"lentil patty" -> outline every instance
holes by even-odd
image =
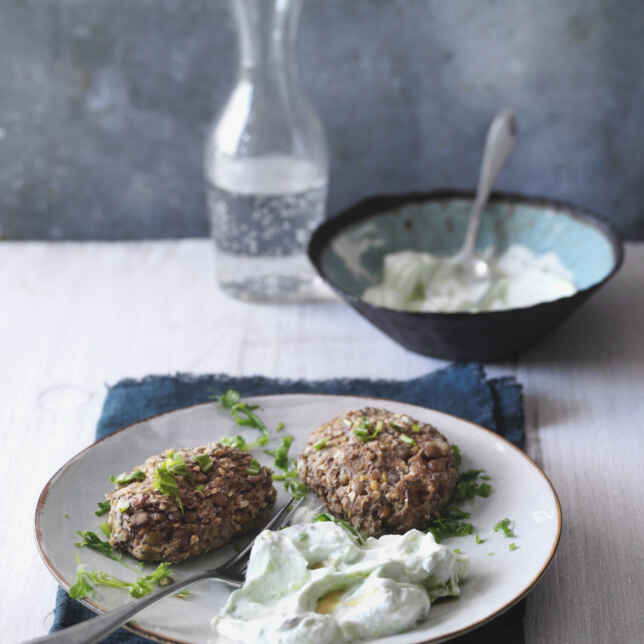
[[[121,486],[106,495],[110,502],[108,522],[111,528],[110,543],[115,547],[126,551],[139,560],[177,562],[217,548],[250,529],[257,518],[275,501],[276,493],[272,483],[271,470],[261,466],[257,474],[249,473],[252,457],[245,451],[217,444],[189,449],[167,450],[161,454],[149,457],[139,468],[145,475],[145,479]],[[176,475],[179,496],[183,509],[183,513],[175,496],[164,494],[154,488],[154,477],[157,467],[171,454],[184,458],[188,471],[188,475]],[[204,474],[195,458],[206,453],[212,460],[212,466]]]
[[[431,518],[438,515],[453,493],[458,476],[456,459],[445,437],[432,426],[415,420],[403,414],[395,414],[386,410],[367,407],[363,409],[351,411],[328,422],[312,432],[308,443],[298,462],[298,475],[305,484],[316,493],[330,512],[346,520],[366,535],[377,536],[387,533],[402,533],[413,528],[423,529]]]

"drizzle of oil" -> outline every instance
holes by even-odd
[[[316,608],[316,611],[321,614],[331,614],[337,607],[345,590],[338,590],[329,592],[318,600]]]

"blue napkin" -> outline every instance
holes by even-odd
[[[404,381],[357,379],[336,379],[319,381],[279,380],[262,377],[233,377],[225,374],[201,375],[178,374],[173,376],[149,376],[141,380],[125,379],[110,388],[97,426],[96,437],[101,438],[123,427],[148,417],[183,407],[208,401],[213,393],[220,393],[230,388],[238,390],[244,397],[280,393],[309,393],[365,396],[390,399],[432,408],[464,418],[498,433],[522,449],[525,437],[521,387],[512,376],[487,380],[483,367],[477,364],[456,364],[420,377]],[[477,644],[489,641],[510,642],[517,644],[524,642],[523,629],[524,601],[500,617],[471,633],[454,640],[458,644]],[[53,632],[92,617],[93,613],[73,599],[60,587],[57,593]],[[103,641],[108,644],[144,644],[150,641],[121,628]]]

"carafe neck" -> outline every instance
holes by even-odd
[[[279,65],[290,66],[294,64],[294,48],[301,4],[301,0],[230,0],[238,34],[240,70],[247,70],[266,65]]]

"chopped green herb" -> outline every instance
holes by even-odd
[[[77,572],[77,581],[70,589],[70,597],[77,599],[87,596],[94,596],[95,592],[92,584],[107,587],[127,589],[132,597],[140,598],[152,592],[152,585],[164,586],[172,581],[169,563],[161,563],[150,575],[138,577],[134,582],[125,581],[103,571],[88,571],[83,565],[79,565]]]
[[[510,526],[511,522],[509,518],[505,518],[498,522],[494,527],[494,531],[497,532],[503,531],[505,537],[508,538],[514,537],[516,536]]]
[[[123,513],[127,511],[129,508],[129,504],[124,504],[126,505],[120,506],[118,508],[119,512]]]
[[[101,540],[99,536],[95,533],[91,531],[78,531],[77,534],[81,537],[81,541],[74,544],[78,547],[86,547],[101,553],[115,560],[120,560],[122,556],[119,552],[113,550],[113,549],[109,542]]]
[[[187,589],[184,589],[173,595],[175,598],[180,599],[186,599],[191,596],[191,592]]]
[[[399,436],[400,440],[406,443],[407,444],[414,446],[416,445],[416,441],[412,438],[405,434],[401,433]]]
[[[445,518],[452,519],[466,519],[471,517],[471,513],[463,510],[455,506],[449,506],[444,510],[443,515]]]
[[[267,434],[268,431],[262,420],[255,414],[252,412],[258,407],[249,405],[247,403],[239,402],[231,407],[231,413],[238,425],[251,427]]]
[[[103,521],[99,526],[99,527],[105,536],[109,538],[111,534],[111,527],[107,522]]]
[[[514,551],[518,549],[518,546],[514,542],[509,544],[509,549],[510,551]]]
[[[414,425],[413,423],[412,430],[415,434],[416,433],[420,432],[420,428],[418,423],[415,423]]]
[[[319,513],[313,518],[313,522],[332,522],[342,527],[352,535],[358,544],[365,544],[365,539],[361,532],[347,521],[336,517],[328,513]]]
[[[491,480],[491,478],[490,476],[486,474],[483,474],[479,477],[483,480]]]
[[[110,503],[109,501],[105,501],[103,502],[98,502],[97,504],[99,509],[95,511],[95,515],[97,516],[101,516],[110,511]]]
[[[195,489],[198,491],[202,491],[206,488],[205,487],[203,484],[199,484],[195,486]]]
[[[324,438],[320,440],[313,444],[313,448],[318,451],[323,449],[327,447],[328,445],[328,438]]]
[[[174,452],[169,452],[167,457],[156,469],[153,482],[154,488],[162,493],[175,498],[182,514],[183,512],[183,507],[181,499],[178,492],[178,484],[176,478],[177,475],[188,475],[189,471],[185,462],[181,455],[175,455]]]
[[[65,513],[64,516],[65,519],[69,519],[70,518],[68,513]]]
[[[243,436],[239,435],[234,435],[236,436],[231,436],[221,439],[220,443],[227,446],[239,449],[246,451],[248,450],[248,445],[246,441]]]
[[[150,575],[139,577],[134,583],[130,585],[130,595],[136,598],[140,598],[148,594],[153,590],[152,585],[165,586],[172,582],[172,578],[169,564],[163,561]]]
[[[483,470],[469,470],[461,473],[457,482],[453,499],[457,502],[474,498],[475,496],[488,497],[492,491],[492,487],[487,483],[479,483],[478,479]]]
[[[281,432],[285,427],[285,423],[283,422],[281,422],[277,425],[276,430],[277,432]]]
[[[457,554],[464,554],[462,550],[458,548],[454,548],[456,549],[453,549],[453,552]]]
[[[481,538],[477,533],[475,540],[476,544],[481,544],[485,542],[486,540]]]
[[[275,459],[275,466],[280,469],[285,470],[289,469],[289,462],[288,453],[294,439],[292,435],[286,435],[282,437],[281,443],[274,450],[265,450],[265,453],[274,457]]]
[[[470,523],[448,518],[449,517],[441,517],[432,520],[429,525],[428,532],[431,532],[437,543],[439,543],[446,538],[458,536],[466,536],[473,533],[473,525]]]
[[[260,473],[260,471],[261,467],[259,463],[256,459],[252,459],[251,463],[247,469],[247,473],[251,475],[256,475]]]
[[[460,466],[462,462],[462,457],[460,449],[457,445],[453,444],[449,446],[455,458],[457,467],[458,466]]]
[[[364,417],[358,421],[355,421],[353,425],[354,429],[354,434],[358,437],[361,442],[369,442],[375,439],[384,429],[384,424],[380,419],[376,424],[372,432],[371,430],[372,426]]]
[[[297,479],[297,473],[295,467],[282,474],[278,474],[274,473],[272,476],[273,480],[283,482],[287,492],[289,492],[297,501],[308,493],[308,488]]]
[[[77,578],[75,583],[70,587],[69,596],[74,599],[80,599],[87,596],[94,597],[95,593],[93,586],[91,585],[89,576],[84,565],[80,564],[77,568]]]
[[[118,477],[112,476],[109,477],[111,482],[117,485],[126,485],[131,483],[135,481],[141,481],[145,479],[145,473],[138,469],[130,473],[121,473]]]
[[[196,456],[195,460],[203,473],[207,473],[213,466],[213,460],[208,454],[204,453]]]
[[[266,445],[270,438],[268,429],[260,418],[253,411],[259,407],[256,405],[251,405],[240,401],[240,395],[237,391],[230,389],[220,396],[214,396],[224,407],[230,410],[231,415],[237,424],[241,426],[247,426],[259,430],[261,434],[255,442],[247,447],[249,448]],[[245,448],[237,445],[232,445],[243,449]]]
[[[494,552],[490,552],[489,551],[488,556],[494,556],[495,554]]]
[[[215,396],[222,406],[229,409],[238,402],[240,398],[240,393],[232,389],[228,389],[223,395]]]

